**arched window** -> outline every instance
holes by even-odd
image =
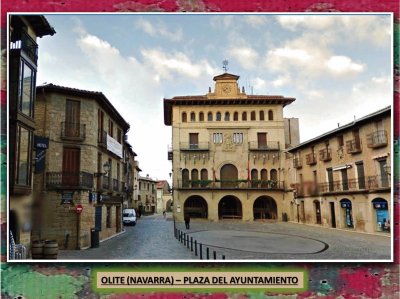
[[[221,168],[220,173],[221,187],[237,187],[238,181],[237,183],[238,177],[238,171],[236,167],[234,165],[230,164],[226,164]]]
[[[251,111],[251,120],[254,121],[256,120],[256,112],[255,111]]]
[[[187,122],[187,116],[186,112],[183,112],[182,115],[182,122]]]
[[[182,187],[189,187],[189,170],[187,169],[183,169],[182,172]]]
[[[198,170],[196,169],[192,169],[191,174],[191,182],[192,182],[191,186],[194,187],[199,187],[199,183]]]
[[[200,173],[201,179],[201,187],[206,187],[208,184],[208,173],[207,169],[202,169]]]
[[[204,114],[205,113],[201,112],[199,114],[199,121],[204,121]]]
[[[221,121],[221,114],[222,113],[218,112],[216,114],[216,121]]]
[[[225,112],[224,122],[225,121],[230,121],[230,113],[229,112]]]
[[[238,112],[234,112],[233,120],[236,121],[238,121]]]
[[[242,121],[247,121],[247,114],[248,113],[244,112],[242,114]]]
[[[191,122],[195,122],[196,121],[196,117],[194,112],[191,112],[190,116],[190,120]]]
[[[260,121],[264,121],[264,111],[261,110],[259,113],[259,119]]]
[[[268,181],[267,183],[268,177],[268,171],[266,169],[262,169],[261,172],[261,187],[265,188],[266,187],[268,186]]]
[[[252,188],[256,188],[258,184],[257,179],[258,181],[258,173],[257,169],[252,169],[251,172],[251,186]]]
[[[272,181],[276,181],[278,180],[277,171],[276,169],[271,169],[270,174],[270,178]]]
[[[213,121],[213,117],[212,112],[208,112],[207,119],[209,121]]]
[[[273,112],[274,111],[270,110],[268,112],[268,120],[273,120]]]

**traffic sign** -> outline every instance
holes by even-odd
[[[76,213],[78,214],[82,213],[83,209],[82,205],[80,204],[79,203],[76,207]]]

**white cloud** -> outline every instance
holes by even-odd
[[[215,74],[215,70],[205,59],[201,60],[196,63],[192,62],[187,55],[181,52],[176,52],[172,54],[168,54],[159,49],[142,49],[141,53],[145,61],[149,67],[153,68],[154,72],[158,73],[162,77],[168,79],[172,78],[172,75],[175,74],[192,78],[198,78],[202,76],[209,76]]]
[[[253,15],[249,15],[244,17],[244,22],[254,28],[259,28],[259,27],[264,25],[268,23],[268,21],[266,17],[265,16]]]
[[[258,62],[259,56],[257,52],[253,49],[249,47],[233,47],[228,50],[228,55],[238,61],[242,67],[248,70],[256,67]]]
[[[251,81],[252,87],[254,87],[254,89],[259,90],[263,90],[266,86],[266,81],[258,77],[252,80]]]
[[[215,28],[222,27],[222,29],[227,29],[231,27],[234,23],[235,19],[234,16],[230,15],[218,15],[216,16],[211,16],[210,20],[210,24]]]
[[[136,23],[137,28],[142,30],[146,33],[153,37],[161,36],[162,37],[172,41],[181,41],[183,37],[183,32],[182,28],[176,28],[176,30],[175,31],[170,28],[165,24],[161,22],[157,24],[151,22],[142,18],[140,18]]]
[[[325,64],[332,73],[340,75],[354,73],[359,73],[363,71],[365,67],[364,65],[353,62],[349,57],[343,56],[332,56],[327,60]]]
[[[285,74],[280,76],[271,82],[274,87],[281,87],[290,83],[290,80],[291,78],[289,74]]]

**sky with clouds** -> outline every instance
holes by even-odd
[[[39,39],[39,60],[37,84],[50,83],[76,88],[103,92],[106,96],[131,126],[127,137],[138,157],[143,176],[147,174],[158,179],[169,179],[168,175],[171,170],[171,162],[167,160],[167,147],[171,142],[171,127],[165,127],[163,119],[163,99],[181,95],[205,95],[214,84],[213,77],[223,73],[222,61],[227,58],[229,72],[240,76],[239,85],[245,87],[247,93],[295,97],[296,101],[284,109],[284,117],[299,117],[301,141],[305,141],[337,127],[337,123],[344,124],[381,108],[391,105],[393,98],[391,68],[391,15],[329,15],[195,14],[179,14],[63,15],[54,14],[45,16],[57,32],[54,36]]]

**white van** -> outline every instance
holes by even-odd
[[[131,225],[135,226],[136,224],[137,219],[136,218],[136,213],[134,209],[124,209],[123,212],[123,221],[124,225]]]

